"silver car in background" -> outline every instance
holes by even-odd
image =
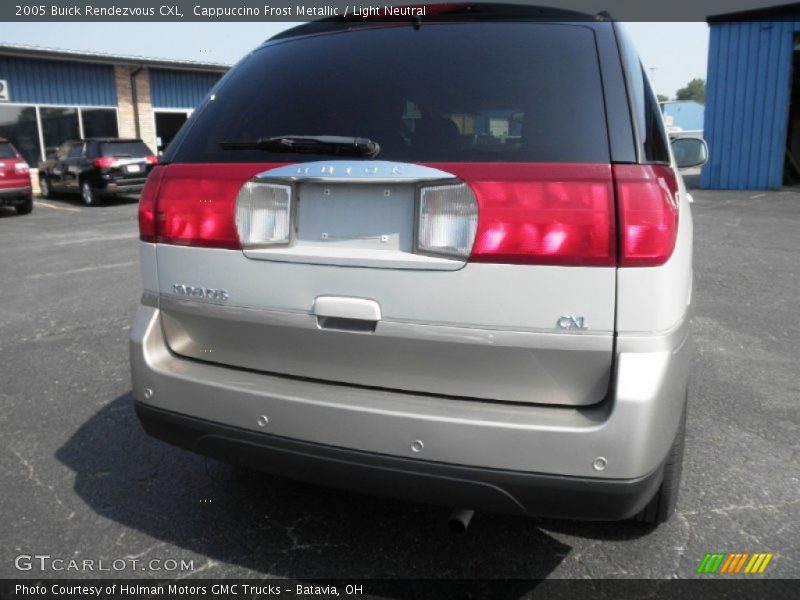
[[[148,179],[139,207],[143,296],[131,334],[131,364],[136,412],[149,434],[195,452],[276,474],[327,485],[454,507],[455,525],[465,526],[473,510],[583,519],[665,521],[674,511],[680,477],[686,409],[692,291],[692,220],[689,201],[677,168],[705,161],[703,140],[683,140],[673,154],[655,97],[634,51],[620,25],[589,15],[508,5],[456,5],[428,17],[387,22],[333,19],[310,23],[279,34],[248,55],[221,80],[183,128]]]

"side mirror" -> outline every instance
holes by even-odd
[[[698,138],[692,138],[687,137],[675,139],[672,143],[672,148],[677,167],[681,169],[700,166],[706,163],[708,159],[708,148],[705,140]]]

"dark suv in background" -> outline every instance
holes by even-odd
[[[86,206],[96,206],[103,198],[119,194],[139,194],[150,170],[158,162],[157,158],[146,144],[141,139],[90,138],[64,142],[39,168],[39,183],[42,196],[46,198],[58,192],[80,193]]]
[[[33,207],[29,166],[17,149],[6,139],[0,137],[0,206],[6,205],[13,206],[19,214],[27,214],[31,212]]]

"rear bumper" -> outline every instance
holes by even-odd
[[[460,466],[375,454],[305,442],[226,426],[166,411],[136,401],[136,412],[147,433],[159,439],[198,453],[265,472],[328,486],[419,502],[514,514],[526,514],[559,518],[602,520],[619,520],[638,513],[654,494],[661,480],[660,470],[645,477],[631,480],[604,480],[596,478],[578,478]]]
[[[159,308],[142,304],[131,330],[131,361],[134,397],[145,428],[157,437],[201,453],[275,473],[368,492],[452,506],[572,518],[619,519],[634,515],[650,498],[661,480],[661,468],[677,431],[684,404],[689,359],[687,319],[670,333],[656,337],[618,338],[611,396],[591,407],[544,406],[473,401],[329,384],[231,368],[175,356],[164,341]],[[599,456],[606,460],[605,468],[597,471],[592,465]],[[269,420],[264,426],[258,423],[263,415]]]
[[[24,202],[30,199],[32,195],[32,189],[30,185],[25,186],[0,188],[0,204],[16,204]]]
[[[123,181],[118,182],[108,181],[97,191],[104,195],[127,194],[139,193],[143,189],[145,180],[135,180],[135,182],[128,183]]]

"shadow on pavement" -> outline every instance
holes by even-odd
[[[446,526],[449,509],[412,504],[328,489],[245,471],[175,448],[146,436],[135,417],[130,393],[117,398],[91,417],[57,452],[56,457],[75,472],[75,492],[93,510],[104,517],[185,550],[264,574],[296,579],[321,578],[459,578],[514,579],[499,597],[519,597],[552,572],[572,548],[547,534],[540,526],[578,536],[607,539],[628,539],[648,533],[634,525],[571,523],[478,513],[466,535],[452,534]],[[203,575],[215,577],[232,573],[226,564],[227,571],[208,571]],[[402,591],[383,590],[389,597],[404,597]]]
[[[0,206],[0,219],[8,218],[13,217],[24,217],[28,215],[19,215],[14,207],[8,206]]]

